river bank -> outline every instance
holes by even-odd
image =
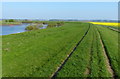
[[[21,25],[23,23],[19,22],[8,22],[0,21],[0,26],[4,26],[8,25],[12,26],[10,25]]]

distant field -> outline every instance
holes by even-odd
[[[3,72],[2,73],[3,77],[46,77],[48,78],[65,77],[112,77],[114,78],[119,76],[120,78],[120,72],[118,72],[118,36],[119,32],[111,30],[107,27],[103,27],[89,23],[75,22],[64,22],[64,24],[60,27],[54,27],[45,29],[41,29],[34,31],[30,31],[22,33],[6,35],[2,36],[2,65]]]
[[[119,26],[120,28],[120,23],[115,23],[103,22],[91,22],[89,23],[101,25],[112,26],[118,27]]]
[[[10,22],[0,21],[0,25],[17,25],[22,23],[20,22]]]

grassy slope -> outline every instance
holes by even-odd
[[[70,58],[59,73],[58,73],[57,77],[110,77],[110,73],[107,70],[106,64],[104,60],[105,60],[104,56],[103,55],[102,47],[100,43],[100,38],[98,37],[98,33],[95,27],[97,27],[92,25],[91,26],[91,27],[88,33],[84,39],[73,54],[72,55]]]
[[[113,68],[116,73],[114,73],[118,76],[120,76],[120,73],[118,71],[118,32],[116,32],[104,27],[100,27],[98,26],[100,32],[104,43],[106,48],[108,52],[108,56],[110,57],[110,60]]]
[[[55,71],[57,67],[64,59],[70,52],[72,49],[76,44],[82,37],[88,28],[88,24],[84,24],[72,22],[70,23],[64,23],[66,24],[62,27],[46,29],[34,31],[27,32],[18,34],[8,35],[3,36],[3,48],[2,46],[3,52],[3,77],[27,77],[25,76],[46,77],[51,76],[51,74]]]
[[[17,34],[3,36],[3,48],[2,46],[3,52],[3,76],[5,77],[9,76],[13,77],[27,77],[25,76],[31,77],[29,76],[36,77],[47,77],[52,75],[52,74],[60,64],[70,52],[72,49],[84,34],[88,28],[88,24],[81,23],[75,22],[67,23],[67,21],[63,27],[53,28],[46,29],[28,32]],[[106,67],[105,59],[103,55],[102,47],[99,40],[98,33],[95,27],[93,25],[85,38],[74,53],[73,54],[60,72],[59,71],[58,77],[110,77],[110,75]],[[118,70],[118,33],[104,27],[98,27],[99,30],[105,45],[108,51],[109,56],[113,67],[117,75],[119,75]]]

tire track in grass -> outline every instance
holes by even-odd
[[[107,27],[102,25],[98,25],[104,27],[105,27],[113,31],[120,33],[120,31],[118,27],[116,28],[118,29],[111,28],[113,27]]]
[[[89,53],[90,53],[89,56],[89,63],[87,67],[85,72],[83,73],[88,76],[85,77],[88,78],[89,78],[89,76],[91,73],[91,67],[92,59],[92,55],[93,49],[92,51],[93,48],[94,36],[92,38],[91,49]]]
[[[92,61],[96,60],[94,58],[95,54],[94,56],[95,52],[95,49],[94,49],[96,45],[94,44],[97,42],[96,39],[96,34],[95,29],[92,25],[93,29],[92,32],[93,30],[92,37],[91,49],[90,54],[89,63],[87,68],[86,71],[90,71],[86,74],[84,75],[87,75],[85,79],[88,79],[92,77],[94,73],[93,65],[94,65],[96,64]],[[98,52],[96,55],[98,56]]]
[[[120,33],[119,29],[115,29],[110,27],[108,27],[110,30],[115,31]]]
[[[93,49],[92,51],[93,47],[94,36],[93,38],[91,48],[90,55],[89,64],[86,70],[86,72],[89,72],[85,74],[89,76],[86,77],[89,78],[91,74],[91,66],[93,58],[92,60]]]
[[[107,68],[107,69],[110,73],[112,78],[115,78],[115,73],[112,67],[109,56],[108,57],[108,53],[103,41],[99,30],[98,29],[97,27],[97,31],[99,36],[98,37],[100,38],[100,42],[102,46],[103,50],[103,54],[106,60],[105,60]]]
[[[95,28],[96,34],[97,32],[96,36],[96,40],[99,40],[97,41],[96,41],[97,47],[96,45],[97,51],[98,63],[99,71],[98,72],[98,76],[101,77],[100,72],[102,68],[101,68],[100,64],[101,60],[99,48],[98,43],[98,41],[100,42],[99,36],[97,35],[99,35],[97,29],[98,28]]]
[[[87,34],[90,28],[90,23],[89,26],[87,30],[83,36],[73,49],[70,53],[68,56],[67,54],[67,56],[64,61],[63,61],[59,67],[58,66],[55,72],[54,72],[50,78],[53,79],[56,77],[58,73],[63,67],[67,61],[71,56],[74,52],[78,46],[79,44],[80,46],[80,44],[84,38]]]

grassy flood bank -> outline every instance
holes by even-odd
[[[64,22],[64,24],[60,25],[63,27],[53,28],[49,28],[45,29],[23,32],[25,33],[14,34],[2,36],[2,67],[3,71],[2,76],[5,77],[46,77],[50,78],[51,76],[53,79],[53,75],[57,75],[54,77],[109,77],[120,76],[120,75],[118,71],[118,42],[118,32],[113,31],[107,28],[108,27],[103,27],[88,23],[76,22]],[[58,22],[56,22],[52,21],[48,23],[55,24]],[[47,24],[47,21],[43,23]],[[72,50],[74,52],[71,54]],[[79,43],[77,42],[82,41]]]

